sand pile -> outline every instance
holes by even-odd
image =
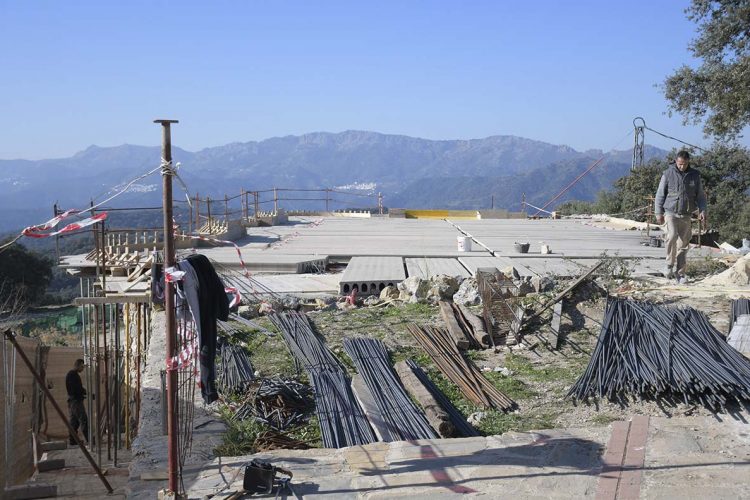
[[[737,262],[730,268],[717,275],[709,277],[704,280],[704,283],[715,285],[725,285],[729,286],[734,285],[746,285],[750,284],[750,254],[737,260]]]

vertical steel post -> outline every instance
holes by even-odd
[[[177,434],[177,372],[171,364],[172,359],[176,352],[176,330],[174,304],[174,289],[171,283],[165,282],[166,347],[167,375],[167,389],[168,465],[168,490],[175,494],[179,493]],[[162,170],[163,182],[163,213],[164,235],[164,270],[175,265],[174,246],[174,239],[172,227],[173,210],[172,189],[172,177],[171,164],[172,160],[171,141],[171,124],[179,122],[176,120],[153,120],[162,125],[162,159],[164,166]]]
[[[110,378],[109,367],[110,361],[107,342],[108,326],[107,304],[102,304],[102,338],[104,361],[104,398],[106,420],[107,440],[107,459],[111,461],[112,457],[111,451],[112,445],[112,422],[110,392]],[[106,271],[105,234],[104,221],[101,224],[101,242],[100,246],[102,269],[101,276],[102,292],[102,296],[106,298]]]
[[[273,188],[274,198],[274,214],[277,214],[278,212],[278,195],[277,188],[275,187]]]

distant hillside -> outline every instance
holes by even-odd
[[[532,202],[543,202],[573,178],[602,152],[597,151],[579,152],[571,148],[512,136],[496,136],[483,139],[438,141],[360,131],[348,131],[340,133],[318,133],[269,139],[257,142],[237,143],[190,152],[175,147],[174,160],[183,163],[179,173],[193,193],[218,198],[239,194],[241,188],[255,190],[277,187],[314,188],[366,183],[375,186],[374,191],[382,191],[388,206],[476,208],[489,205],[490,195],[495,194],[495,207],[516,208],[524,191]],[[0,230],[10,230],[44,220],[56,201],[62,208],[85,207],[92,198],[99,201],[110,188],[157,166],[160,158],[160,148],[125,145],[105,148],[92,146],[70,158],[33,161],[21,160],[0,160]],[[630,163],[630,151],[609,153],[602,165],[565,198],[592,199],[597,191],[628,171]],[[161,187],[158,174],[138,182],[129,193],[118,200],[119,205],[159,204]],[[665,151],[648,147],[646,157],[663,156]]]

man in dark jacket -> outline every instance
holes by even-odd
[[[89,439],[88,428],[88,419],[83,402],[86,396],[86,391],[83,386],[80,374],[84,369],[85,364],[83,359],[77,359],[74,364],[74,368],[67,373],[65,382],[68,396],[69,417],[71,425],[77,434],[79,426],[86,441]],[[77,444],[73,436],[69,436],[69,440],[70,444]]]
[[[687,254],[692,233],[691,216],[697,209],[701,221],[705,221],[706,213],[706,199],[699,172],[689,166],[690,154],[682,149],[678,154],[674,165],[669,167],[662,175],[655,199],[655,213],[658,225],[666,223],[666,265],[663,275],[668,278],[675,277],[681,285],[687,282],[685,272]]]

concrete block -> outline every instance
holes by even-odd
[[[45,452],[59,450],[63,450],[67,449],[68,445],[67,441],[50,441],[41,443],[40,447],[42,452]]]
[[[7,500],[20,500],[46,498],[57,496],[57,485],[39,484],[24,484],[5,488],[3,498]]]
[[[49,459],[47,460],[42,460],[37,463],[37,470],[40,472],[44,472],[62,469],[65,467],[65,459]]]

